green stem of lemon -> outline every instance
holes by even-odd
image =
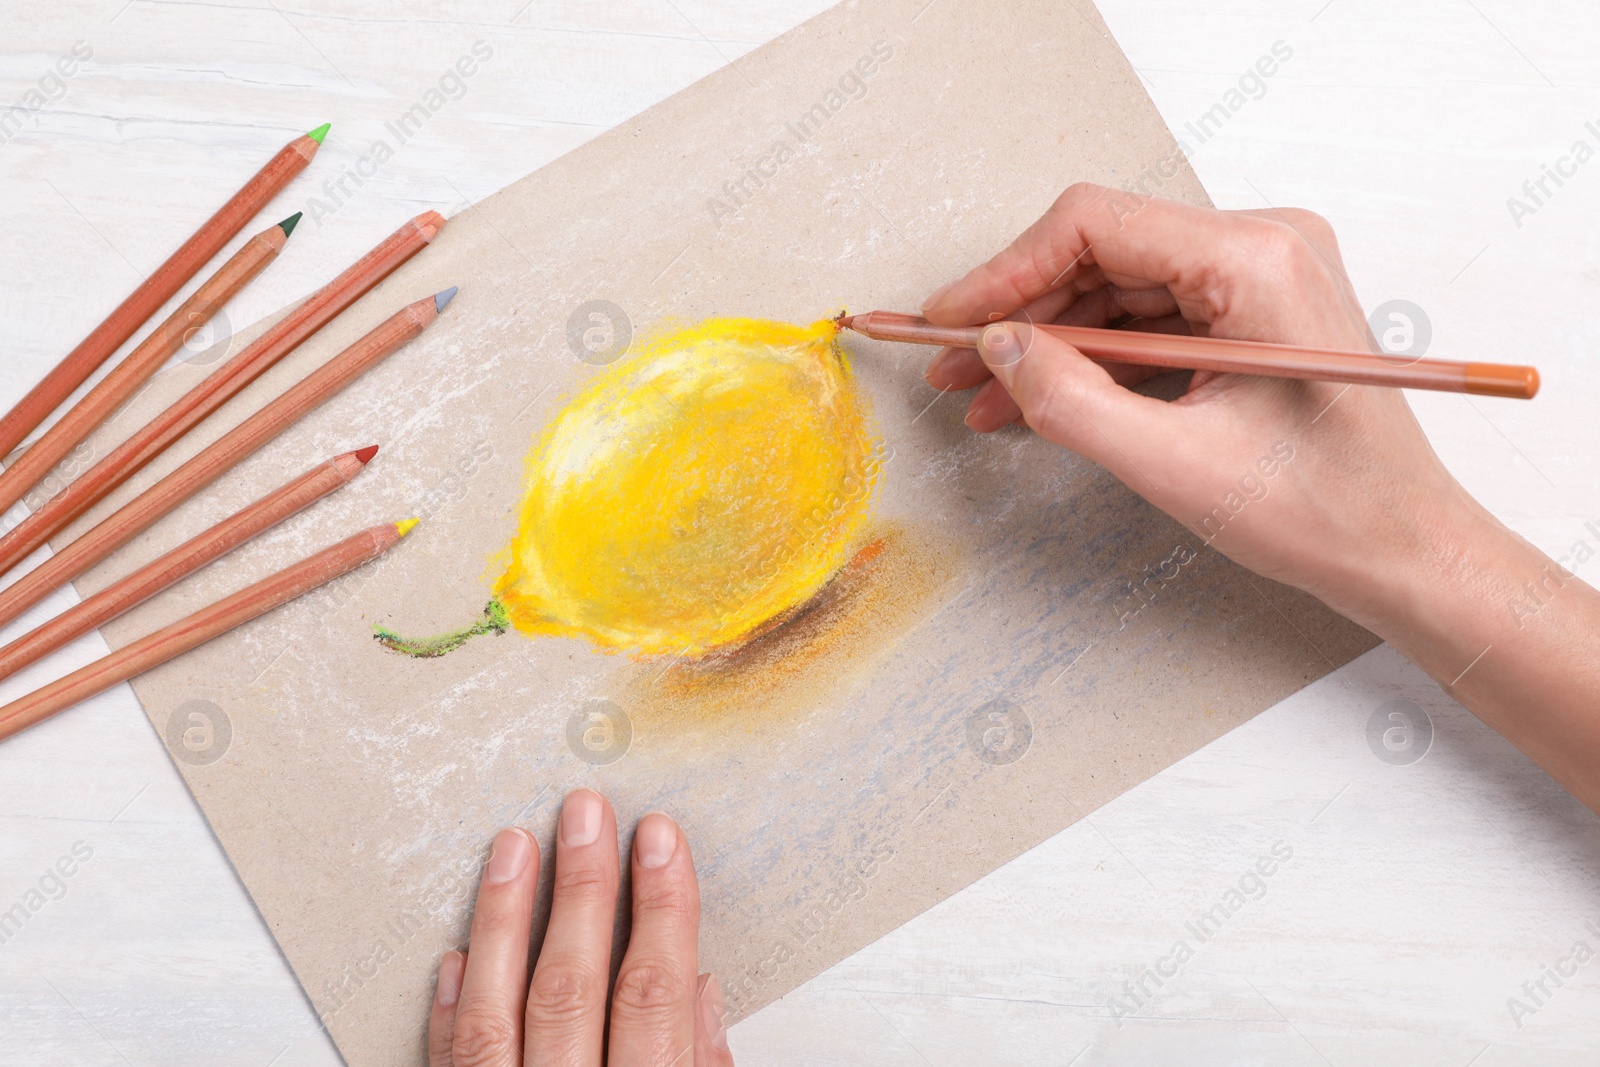
[[[490,599],[481,618],[466,628],[421,639],[405,638],[381,626],[374,626],[374,638],[386,648],[416,658],[434,658],[442,656],[460,647],[473,637],[483,634],[504,634],[510,626],[505,607],[498,599]]]

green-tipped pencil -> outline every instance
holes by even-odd
[[[326,124],[293,140],[279,152],[130,295],[11,410],[0,421],[0,458],[8,455],[115,352],[138,329],[258,214],[313,158],[330,126]]]

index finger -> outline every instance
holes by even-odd
[[[1007,315],[1052,291],[1099,272],[1116,285],[1141,289],[1166,286],[1181,303],[1198,296],[1212,279],[1210,265],[1223,260],[1220,246],[1238,243],[1241,229],[1218,211],[1082,183],[1069,187],[1044,214],[1005,249],[949,287],[934,293],[922,310],[929,320],[941,325],[965,325],[986,322]]]

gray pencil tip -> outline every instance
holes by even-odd
[[[458,287],[453,286],[446,290],[440,292],[435,296],[436,312],[442,312],[458,291]]]

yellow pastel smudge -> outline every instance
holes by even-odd
[[[750,319],[720,318],[656,338],[598,376],[548,424],[528,459],[518,529],[494,592],[513,627],[528,634],[586,638],[604,650],[694,657],[746,640],[780,621],[815,595],[849,559],[866,522],[878,467],[878,446],[869,429],[870,415],[827,319],[807,327]]]

